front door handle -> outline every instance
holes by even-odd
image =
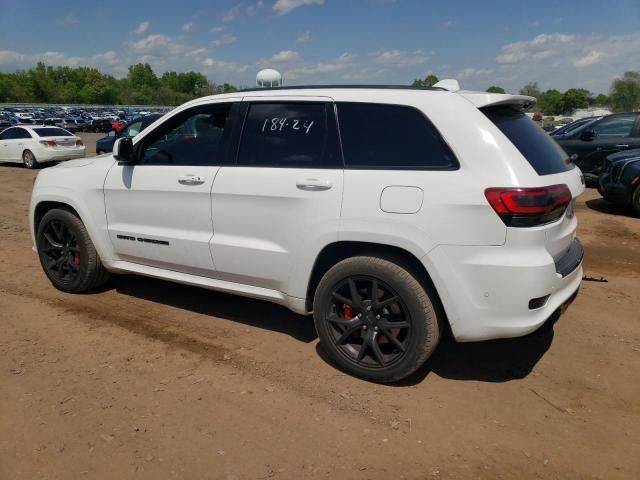
[[[199,185],[204,183],[205,182],[205,178],[198,175],[191,174],[187,174],[182,176],[178,177],[178,181],[180,184],[187,185]]]
[[[301,190],[308,191],[319,191],[328,190],[332,188],[332,183],[328,180],[322,180],[315,178],[304,178],[306,179],[301,179],[296,182],[296,187]]]
[[[619,148],[629,148],[629,145],[627,144],[617,144],[616,147]]]

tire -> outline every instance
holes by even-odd
[[[96,155],[100,155],[104,153],[105,153],[105,152],[101,150],[97,150],[96,153]]]
[[[29,150],[25,150],[22,155],[23,161],[24,166],[29,169],[33,169],[37,168],[38,164],[34,154]]]
[[[640,185],[638,185],[638,187],[637,185],[632,193],[631,200],[631,206],[637,216],[640,216]]]
[[[52,209],[46,213],[40,222],[36,235],[37,250],[41,265],[45,273],[55,288],[62,291],[72,293],[79,293],[87,291],[104,284],[109,278],[110,274],[104,267],[82,221],[73,213],[64,209]]]
[[[346,259],[333,266],[320,281],[314,297],[314,320],[317,332],[324,350],[332,362],[340,369],[356,377],[382,383],[394,382],[409,376],[425,363],[438,344],[441,330],[437,313],[430,295],[415,275],[399,263],[373,256],[358,256]]]

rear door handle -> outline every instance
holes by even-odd
[[[179,177],[178,176],[178,181],[180,184],[187,185],[199,185],[204,183],[205,182],[205,178],[198,175],[190,174],[186,174]]]
[[[328,190],[332,188],[332,183],[328,180],[322,180],[315,178],[304,178],[306,179],[301,179],[296,182],[296,187],[301,190],[308,191],[319,191]]]
[[[629,145],[627,144],[619,144],[615,146],[618,148],[629,148]]]

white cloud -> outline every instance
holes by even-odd
[[[147,21],[143,21],[143,22],[139,24],[135,31],[136,34],[140,35],[146,32],[149,27],[150,23]]]
[[[78,24],[79,24],[79,20],[74,13],[69,13],[63,17],[59,18],[57,22],[61,27],[67,28],[72,27]]]
[[[601,51],[597,51],[593,50],[587,54],[577,59],[573,62],[574,66],[581,68],[591,66],[602,61],[605,56],[605,53]]]
[[[218,39],[212,41],[211,45],[215,48],[218,48],[227,45],[233,44],[238,39],[235,35],[228,33],[221,35]]]
[[[277,0],[273,7],[273,9],[277,15],[285,15],[300,7],[304,6],[315,5],[323,5],[325,0]]]
[[[497,68],[491,82],[515,92],[528,82],[537,81],[542,90],[553,88],[564,90],[572,87],[585,88],[595,93],[608,92],[612,79],[640,64],[640,32],[624,35],[607,35],[599,34],[583,35],[563,33],[541,34],[527,40],[511,43],[503,46],[496,58]]]
[[[379,50],[371,54],[371,55],[377,63],[389,66],[404,67],[417,65],[425,63],[429,57],[429,54],[421,50],[410,52],[395,49],[393,50]]]
[[[276,63],[289,63],[294,62],[300,60],[300,56],[297,52],[290,50],[283,50],[272,55],[269,61]]]
[[[163,34],[152,34],[137,41],[129,43],[130,48],[136,52],[140,52],[161,51],[168,47],[175,45],[172,38]]]
[[[558,48],[562,45],[574,40],[575,36],[556,33],[554,34],[541,34],[528,41],[521,41],[508,44],[501,48],[501,52],[495,60],[501,64],[508,64],[517,63],[542,52],[549,52],[544,55],[549,56],[553,54],[554,49]]]
[[[222,22],[231,22],[255,15],[262,6],[263,8],[264,2],[260,0],[255,3],[247,5],[241,3],[230,9],[225,12],[222,17]]]
[[[223,26],[215,26],[210,29],[210,32],[215,33],[219,33],[225,30],[227,28]]]
[[[192,31],[194,24],[192,23],[184,23],[182,27],[182,31],[186,33]]]
[[[307,31],[302,33],[301,33],[297,36],[296,41],[296,42],[301,44],[306,43],[308,43],[311,39],[311,35],[309,31]]]
[[[460,72],[456,75],[453,77],[459,80],[462,80],[479,77],[485,77],[491,73],[489,69],[479,68],[468,67],[470,68],[465,68]]]

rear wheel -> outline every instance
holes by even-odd
[[[314,318],[317,331],[322,344],[330,359],[340,368],[357,377],[379,382],[393,382],[408,376],[422,366],[438,344],[440,331],[437,315],[429,295],[421,283],[408,269],[394,262],[378,257],[360,256],[343,260],[330,269],[319,283],[314,300]]]
[[[33,169],[37,167],[38,163],[33,153],[29,150],[25,150],[23,153],[23,162],[25,167],[31,169]]]
[[[109,277],[109,272],[104,268],[86,229],[81,220],[70,211],[62,209],[54,209],[47,212],[42,219],[37,229],[36,240],[39,258],[43,269],[48,278],[57,289],[67,292],[76,293],[87,291],[106,282]]]
[[[99,155],[100,155],[104,153],[105,153],[105,152],[101,150],[97,150],[96,154]]]

